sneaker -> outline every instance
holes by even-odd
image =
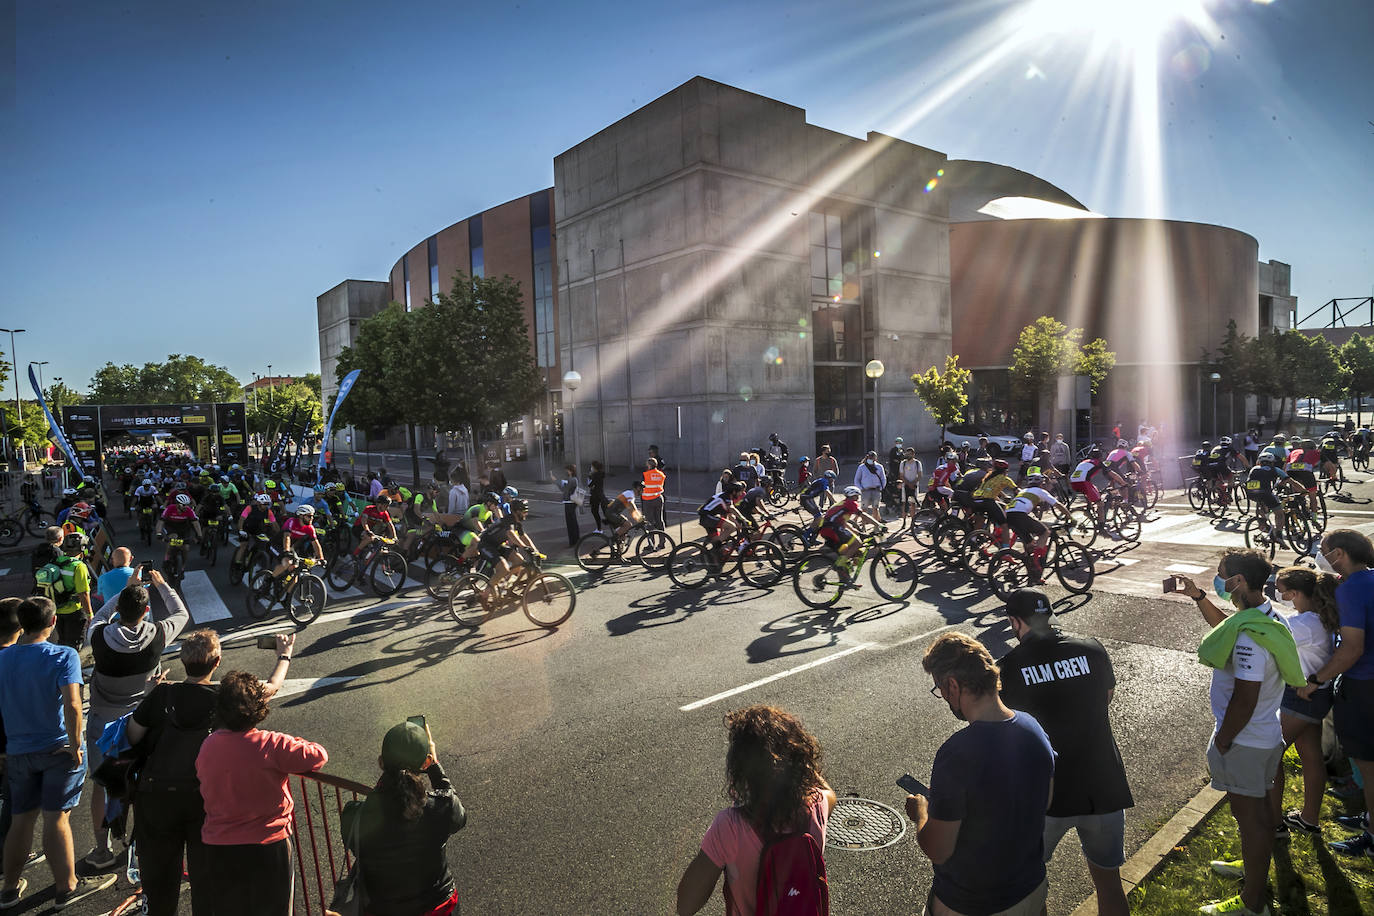
[[[0,910],[10,909],[16,907],[19,903],[22,895],[26,889],[28,884],[27,880],[21,877],[16,888],[0,892]]]
[[[1369,826],[1368,817],[1368,813],[1363,813],[1356,815],[1341,815],[1336,818],[1338,824],[1348,829],[1363,831],[1367,831]]]
[[[1275,841],[1286,841],[1291,838],[1291,834],[1289,825],[1285,820],[1281,820],[1275,827]]]
[[[45,854],[41,852],[31,852],[26,861],[24,867],[26,869],[44,862],[46,858]]]
[[[1244,878],[1243,860],[1236,860],[1211,860],[1210,865],[1214,872],[1224,877],[1235,878]]]
[[[53,908],[57,910],[63,909],[74,903],[87,898],[109,887],[115,883],[118,876],[114,874],[81,877],[77,878],[75,888],[65,893],[60,893],[56,895]]]
[[[1374,858],[1374,837],[1367,831],[1355,837],[1339,842],[1333,842],[1328,844],[1331,849],[1339,854],[1361,856]]]
[[[1236,896],[1200,907],[1199,911],[1207,916],[1214,914],[1237,914],[1237,916],[1271,916],[1271,911],[1267,903],[1258,911],[1252,911],[1245,906],[1240,896]]]
[[[85,865],[96,870],[105,870],[114,866],[117,861],[117,857],[112,849],[102,849],[95,847],[81,860]]]
[[[1294,810],[1283,815],[1282,820],[1282,824],[1294,831],[1310,835],[1320,834],[1321,830],[1320,825],[1307,822],[1301,815],[1300,811]]]

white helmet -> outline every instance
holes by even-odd
[[[64,497],[69,496],[75,496],[77,492],[75,488],[69,487],[63,488],[62,494]]]
[[[1127,440],[1123,439],[1118,439],[1117,444],[1117,448],[1128,448],[1129,444]]]
[[[271,503],[271,498],[265,493],[259,493],[254,496],[254,503],[261,506],[269,506]]]
[[[862,491],[856,486],[848,486],[844,488],[843,493],[846,497],[853,498],[858,498],[862,495]]]
[[[295,513],[298,517],[301,516],[312,517],[316,513],[314,507],[308,504],[304,504],[297,507]]]
[[[142,486],[148,487],[152,486],[152,482],[151,478],[144,478],[142,482]]]
[[[185,493],[178,493],[175,498],[176,504],[183,506],[189,506],[191,502],[189,495]]]
[[[1219,445],[1224,446],[1229,446],[1233,443],[1231,437],[1227,436],[1223,436],[1219,441]]]

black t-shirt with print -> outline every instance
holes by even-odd
[[[1003,702],[1010,708],[1030,713],[1042,726],[1058,756],[1054,777],[1054,792],[1048,815],[1059,817],[1107,813],[1132,807],[1134,803],[1108,715],[1109,693],[1116,684],[1109,655],[1097,639],[1072,637],[1056,630],[1044,635],[1029,634],[1000,661]]]

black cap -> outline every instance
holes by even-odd
[[[1050,601],[1045,591],[1041,589],[1031,588],[1022,588],[1014,591],[1008,598],[1005,609],[1007,614],[1026,620],[1036,614],[1052,614],[1052,609]]]

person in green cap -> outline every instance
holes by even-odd
[[[1199,645],[1199,662],[1213,669],[1210,696],[1216,727],[1206,754],[1214,788],[1225,792],[1241,837],[1241,862],[1214,861],[1211,866],[1221,874],[1245,879],[1240,895],[1200,907],[1201,914],[1238,914],[1242,916],[1270,915],[1266,886],[1276,826],[1267,798],[1284,750],[1279,711],[1286,682],[1298,688],[1306,683],[1293,634],[1263,592],[1272,570],[1267,558],[1257,550],[1234,548],[1226,550],[1218,563],[1213,585],[1216,596],[1233,607],[1231,614],[1216,604],[1188,577],[1177,576],[1177,591],[1195,601],[1201,614],[1212,629]]]
[[[439,763],[434,742],[423,716],[415,716],[390,728],[384,737],[379,762],[382,773],[373,792],[363,801],[349,803],[341,813],[341,833],[359,864],[367,912],[391,916],[448,916],[458,910],[458,890],[447,863],[446,840],[466,825],[466,812]],[[428,778],[428,792],[420,774]]]

